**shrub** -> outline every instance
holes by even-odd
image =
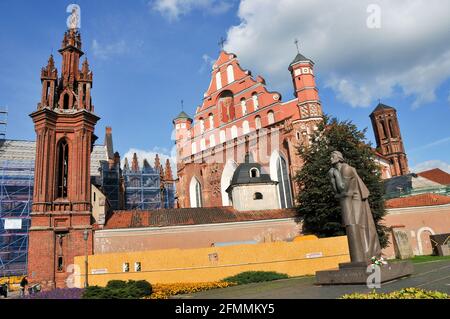
[[[287,279],[288,275],[280,273],[275,272],[255,271],[247,271],[249,272],[244,272],[236,275],[225,278],[223,281],[228,282],[234,282],[239,285],[251,283],[263,282],[276,280],[283,279]]]
[[[139,299],[148,296],[152,293],[152,288],[151,284],[144,280],[136,281],[131,280],[127,282],[118,280],[112,280],[114,281],[109,281],[106,287],[93,286],[87,287],[83,294],[83,299]]]
[[[347,294],[341,297],[341,299],[449,299],[450,297],[448,294],[436,291],[427,291],[422,289],[414,288],[405,288],[400,290],[389,293],[377,293],[374,291],[370,293],[366,294],[355,293],[351,294]]]
[[[183,294],[187,294],[214,289],[220,288],[224,288],[237,285],[236,283],[226,282],[206,282],[204,283],[184,283],[162,284],[155,284],[153,287],[153,292],[150,297],[149,295],[143,299],[167,299],[171,296]]]
[[[116,289],[126,288],[127,286],[127,282],[122,280],[112,280],[108,282],[106,286],[107,288]]]

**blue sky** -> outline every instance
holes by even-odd
[[[444,13],[450,10],[449,4],[443,1],[403,1],[401,5],[378,0],[381,11],[381,28],[373,30],[367,27],[367,5],[375,1],[360,1],[356,6],[342,0],[340,6],[332,7],[322,0],[282,0],[278,1],[258,0],[153,0],[120,1],[116,0],[80,1],[83,48],[94,73],[93,102],[100,119],[96,133],[103,142],[104,126],[112,126],[115,147],[123,156],[135,151],[152,158],[156,151],[169,156],[172,146],[172,120],[181,110],[180,101],[184,100],[184,110],[192,116],[209,84],[211,63],[218,55],[220,37],[226,38],[225,49],[237,54],[243,67],[265,78],[269,89],[279,91],[285,100],[291,99],[293,91],[287,67],[296,54],[294,39],[299,38],[301,52],[315,61],[316,77],[324,112],[342,119],[350,119],[361,128],[369,127],[367,138],[374,141],[369,115],[379,100],[397,108],[403,136],[411,168],[422,169],[437,166],[450,171],[450,45],[448,41],[449,21]],[[0,70],[0,106],[7,106],[9,111],[7,136],[11,139],[34,139],[33,123],[28,116],[35,109],[40,97],[40,68],[45,65],[51,52],[56,56],[58,69],[60,60],[58,51],[66,25],[66,8],[70,1],[56,0],[31,1],[19,0],[1,0],[0,5]],[[428,21],[424,15],[429,14],[434,18]],[[427,6],[426,14],[421,6]]]

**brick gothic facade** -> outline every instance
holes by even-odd
[[[35,183],[29,240],[28,271],[31,282],[40,282],[44,288],[67,287],[66,280],[73,270],[68,266],[72,264],[74,256],[84,255],[87,246],[87,254],[92,254],[92,237],[90,166],[90,156],[95,139],[94,128],[99,117],[95,116],[90,94],[93,76],[86,59],[79,71],[79,60],[83,54],[80,33],[74,29],[66,31],[60,51],[62,58],[62,69],[60,79],[52,55],[46,67],[42,69],[41,78],[43,88],[41,100],[36,111],[30,115],[33,120],[37,137],[36,144]],[[86,242],[82,236],[86,230],[89,236]]]
[[[375,135],[377,150],[390,162],[391,174],[392,177],[404,175],[409,173],[408,163],[401,135],[396,109],[394,108],[380,103],[371,114],[370,116]]]
[[[260,163],[273,180],[278,182],[279,200],[279,208],[292,207],[297,191],[292,178],[302,165],[300,158],[296,154],[296,147],[301,143],[308,143],[311,134],[321,120],[322,110],[315,81],[312,61],[299,53],[289,67],[294,87],[294,99],[283,103],[279,93],[267,90],[265,81],[261,76],[253,77],[250,71],[242,69],[237,59],[236,55],[222,51],[212,70],[212,77],[209,87],[204,96],[202,105],[198,107],[193,121],[184,111],[174,121],[176,136],[178,181],[177,181],[178,203],[179,207],[211,207],[232,205],[226,192],[235,169],[244,159],[246,153],[251,152],[256,162]]]

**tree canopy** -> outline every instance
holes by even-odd
[[[348,164],[356,168],[359,175],[370,191],[369,202],[375,222],[382,247],[386,247],[388,243],[388,228],[381,223],[386,213],[383,196],[384,188],[381,178],[381,173],[378,164],[374,161],[375,155],[374,151],[365,138],[366,129],[361,131],[350,121],[343,121],[325,116],[310,140],[310,144],[301,145],[298,149],[298,153],[305,164],[296,176],[296,182],[300,189],[298,200],[299,204],[297,208],[300,218],[303,224],[303,233],[308,234],[314,234],[320,237],[327,237],[345,235],[345,229],[342,225],[341,211],[339,203],[335,197],[327,173],[331,166],[330,161],[330,156],[333,151],[341,151]]]

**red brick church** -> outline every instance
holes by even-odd
[[[289,66],[294,88],[294,99],[283,103],[281,93],[269,91],[262,76],[253,77],[250,71],[243,69],[235,55],[221,50],[220,56],[213,66],[211,82],[204,95],[202,105],[197,108],[193,121],[184,111],[174,120],[176,135],[178,184],[177,182],[178,201],[179,207],[214,207],[231,205],[230,196],[226,191],[238,165],[244,162],[245,155],[250,153],[254,161],[262,165],[263,169],[269,174],[272,181],[277,182],[277,208],[287,208],[293,206],[297,190],[292,178],[302,165],[300,158],[295,153],[299,144],[308,143],[311,135],[322,118],[322,110],[314,75],[314,62],[299,53]]]
[[[93,130],[100,117],[95,115],[91,97],[93,76],[86,58],[80,67],[80,59],[83,55],[81,37],[78,29],[70,29],[65,32],[60,51],[63,65],[59,74],[51,55],[46,67],[41,70],[42,96],[36,110],[30,115],[35,125],[36,139],[35,182],[29,239],[28,274],[31,282],[40,282],[45,288],[66,287],[75,256],[96,254],[95,243],[102,241],[102,227],[110,232],[117,220],[132,220],[124,227],[131,229],[152,223],[160,228],[163,218],[174,219],[170,226],[179,226],[183,218],[190,223],[201,224],[208,220],[225,224],[224,216],[232,216],[231,220],[251,222],[260,219],[274,221],[290,217],[288,234],[298,234],[293,210],[285,209],[293,207],[298,190],[292,179],[303,163],[296,153],[297,145],[309,143],[310,137],[322,119],[322,110],[314,75],[314,63],[299,53],[288,67],[292,78],[295,98],[283,103],[280,93],[267,90],[265,81],[261,76],[253,77],[250,71],[241,68],[235,55],[222,51],[212,70],[211,82],[193,120],[183,111],[174,121],[176,132],[178,205],[182,208],[206,208],[147,211],[109,211],[104,224],[99,223],[93,215],[91,175],[91,154],[96,137]],[[405,174],[408,170],[396,115],[391,109],[383,107],[375,111],[372,118],[381,130],[387,125],[377,138],[380,165],[386,164],[393,176]],[[144,232],[138,246],[134,237],[131,249],[147,248],[148,239]],[[243,229],[241,240],[247,240],[249,230]],[[213,242],[219,240],[212,234],[206,240]],[[232,228],[229,233],[235,240],[236,232]],[[179,240],[186,243],[185,237],[179,235]],[[171,241],[161,240],[166,246]],[[230,239],[228,234],[220,240]],[[207,212],[211,218],[205,219]],[[101,249],[109,249],[104,244]]]

